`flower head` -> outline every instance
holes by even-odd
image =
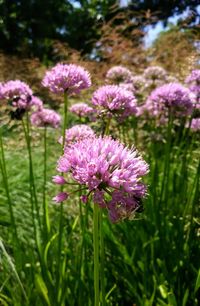
[[[111,68],[110,68],[107,73],[106,76],[107,79],[117,84],[122,83],[127,83],[131,82],[132,74],[130,70],[122,66],[115,66]]]
[[[124,89],[133,93],[134,94],[136,90],[135,89],[135,88],[132,83],[119,83],[119,87],[120,87]]]
[[[189,85],[189,88],[192,93],[194,96],[194,108],[199,110],[200,108],[200,69],[195,69],[197,70],[193,70],[190,75],[186,78],[185,82]]]
[[[164,85],[155,89],[151,94],[148,99],[144,107],[150,115],[155,116],[162,116],[166,117],[169,109],[174,114],[172,115],[180,116],[184,116],[191,113],[193,108],[193,102],[189,90],[180,84],[178,83],[170,83],[165,85]]]
[[[197,70],[193,70],[189,76],[188,75],[185,81],[187,84],[195,84],[200,86],[200,69],[195,69]]]
[[[70,145],[75,142],[85,139],[93,137],[95,137],[95,134],[93,130],[89,126],[84,124],[79,124],[81,125],[76,125],[69,129],[65,130],[65,147],[66,147]],[[63,137],[60,137],[59,142],[61,145],[63,141]]]
[[[89,72],[84,69],[83,67],[75,65],[76,64],[63,64],[59,63],[54,67],[51,70],[47,71],[42,83],[43,86],[49,88],[52,92],[57,94],[65,92],[68,92],[68,94],[76,94],[80,92],[82,90],[91,86],[91,80]]]
[[[58,204],[59,203],[63,202],[64,201],[68,198],[69,195],[65,192],[60,192],[58,195],[53,198],[53,201]]]
[[[31,102],[30,103],[32,108],[36,109],[34,110],[39,110],[43,109],[43,102],[40,98],[36,96],[32,96],[31,98]]]
[[[144,89],[145,85],[147,81],[145,79],[142,75],[136,75],[132,77],[132,83],[136,91],[137,92],[143,89]]]
[[[22,97],[28,97],[33,95],[32,91],[29,86],[25,83],[19,80],[10,80],[2,85],[1,92],[2,98],[7,100],[11,100]]]
[[[166,80],[167,74],[165,70],[161,67],[157,66],[152,66],[150,67],[149,67],[145,69],[143,74],[146,79],[149,80],[155,81],[156,80]]]
[[[125,118],[128,116],[137,112],[136,103],[136,99],[134,95],[129,91],[116,85],[107,85],[101,87],[96,91],[94,93],[92,98],[92,102],[97,108],[100,114],[105,114],[109,116],[115,116],[121,119]]]
[[[69,110],[73,113],[80,117],[88,117],[94,113],[94,109],[85,103],[77,103],[73,105],[72,105]]]
[[[58,128],[59,124],[60,126],[61,119],[59,114],[54,111],[50,109],[39,109],[39,110],[31,114],[31,123],[34,125],[39,127],[50,126],[54,128]]]
[[[200,131],[200,118],[194,118],[193,120],[192,118],[191,125],[192,126],[190,126],[193,132],[194,131],[195,132]]]
[[[125,218],[129,218],[140,205],[140,201],[146,195],[146,187],[141,181],[142,177],[148,173],[148,164],[140,157],[135,149],[129,149],[119,142],[108,137],[100,137],[98,138],[90,138],[77,142],[66,149],[64,155],[59,159],[57,169],[58,171],[67,173],[73,180],[88,189],[89,193],[93,193],[94,202],[100,206],[100,207],[108,209],[111,220],[115,222]]]

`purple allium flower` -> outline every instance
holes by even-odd
[[[118,140],[113,140],[109,137],[100,137],[96,138],[90,138],[77,142],[66,149],[64,154],[58,161],[57,171],[64,172],[76,182],[84,186],[88,189],[89,193],[93,193],[94,197],[94,202],[102,207],[106,207],[108,209],[111,220],[115,222],[125,218],[129,218],[140,205],[140,201],[146,194],[146,187],[141,181],[142,177],[148,173],[148,165],[138,154],[134,148],[129,149],[122,144]]]
[[[192,99],[190,93],[190,91],[179,83],[170,83],[165,85],[164,85],[155,89],[151,94],[148,99],[144,107],[150,115],[155,116],[167,117],[168,110],[172,110],[171,111],[173,115],[182,116],[186,115],[191,114],[193,107]]]
[[[42,83],[43,86],[49,88],[52,92],[57,94],[61,93],[66,92],[69,94],[77,94],[82,90],[91,86],[91,80],[89,72],[84,69],[83,67],[75,65],[76,64],[63,64],[59,63],[54,67],[51,70],[47,71]]]
[[[141,207],[140,204],[140,198],[134,197],[133,198],[130,194],[126,195],[124,192],[118,191],[117,190],[113,192],[111,202],[110,200],[108,204],[109,206],[109,218],[110,218],[112,222],[116,222],[119,220],[127,218],[131,219],[134,215],[134,211],[135,212]]]
[[[134,95],[135,91],[135,88],[132,83],[119,83],[119,85],[120,87],[133,93]]]
[[[118,84],[121,83],[127,83],[131,82],[132,74],[130,70],[122,66],[115,66],[111,68],[110,68],[107,73],[106,76],[107,79],[113,82]]]
[[[69,110],[73,113],[80,117],[88,117],[94,113],[94,109],[86,104],[87,103],[77,103],[73,105],[72,105]]]
[[[1,91],[2,95],[3,98],[7,100],[12,100],[16,98],[32,96],[32,91],[29,86],[25,83],[19,80],[11,80],[3,84]]]
[[[63,176],[57,175],[52,177],[52,182],[54,182],[56,184],[60,185],[64,185],[66,182],[65,178]]]
[[[49,109],[41,109],[37,111],[33,113],[32,112],[30,119],[32,124],[38,127],[50,126],[54,128],[58,128],[60,124],[61,120],[60,115],[54,111]]]
[[[80,198],[82,202],[86,204],[88,201],[88,196],[86,195],[82,195]]]
[[[185,81],[189,86],[190,91],[193,93],[194,97],[194,108],[199,109],[200,109],[200,69],[195,69],[197,70],[193,70],[189,76],[187,77]]]
[[[33,96],[31,98],[31,103],[30,101],[31,107],[32,107],[36,109],[36,110],[40,110],[43,109],[43,102],[39,97]]]
[[[193,120],[192,118],[191,125],[192,126],[190,126],[193,131],[195,132],[200,131],[200,118],[194,118]]]
[[[197,70],[193,70],[190,75],[186,78],[185,82],[188,84],[192,84],[199,85],[200,87],[200,69],[195,69]]]
[[[131,92],[124,89],[119,86],[115,85],[107,85],[101,87],[93,93],[92,102],[97,108],[99,112],[99,114],[103,115],[104,114],[108,116],[116,116],[120,119],[123,119],[127,117],[132,114],[136,114],[137,110],[136,103],[136,98]]]
[[[169,75],[166,77],[166,83],[178,83],[178,80],[175,76]]]
[[[143,76],[141,75],[136,75],[132,77],[132,83],[136,91],[136,92],[140,91],[144,89],[147,82]]]
[[[84,124],[79,124],[81,125],[76,125],[69,129],[65,130],[65,145],[66,147],[70,145],[75,142],[85,139],[93,137],[95,137],[95,134],[93,130],[89,126]],[[61,145],[64,137],[60,137],[59,142]]]
[[[149,67],[145,69],[143,74],[145,78],[145,79],[153,81],[159,80],[163,80],[165,81],[167,76],[167,72],[161,67],[157,66],[153,66]]]
[[[69,194],[65,192],[60,192],[58,195],[53,198],[53,201],[56,203],[60,203],[64,201],[68,198]]]

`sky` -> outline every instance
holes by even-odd
[[[166,27],[164,27],[162,22],[160,20],[156,25],[152,26],[153,25],[146,26],[145,30],[144,43],[144,47],[146,48],[151,47],[153,43],[162,31],[166,31],[169,29],[169,25],[171,24],[173,25],[177,25],[177,23],[180,18],[184,18],[188,16],[189,12],[189,9],[187,9],[181,14],[177,14],[169,18],[168,19],[168,24],[170,24]],[[120,0],[120,4],[121,6],[125,6],[128,4],[129,0]],[[200,14],[200,5],[198,5],[197,8],[198,13]]]

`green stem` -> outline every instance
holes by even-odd
[[[35,207],[37,216],[37,221],[39,225],[40,230],[41,228],[41,224],[39,212],[39,207],[38,203],[36,190],[34,177],[33,164],[32,154],[31,145],[30,124],[29,126],[29,115],[27,111],[26,114],[26,136],[27,146],[29,158],[29,167],[30,177],[30,181],[33,197]]]
[[[169,116],[168,120],[167,135],[165,151],[165,155],[164,170],[162,184],[160,198],[160,203],[162,202],[162,198],[165,191],[165,195],[167,195],[166,184],[166,182],[168,182],[169,173],[170,159],[171,140],[171,138],[172,132],[171,134],[172,127],[172,123],[173,119],[171,111],[169,109]]]
[[[32,177],[32,161],[30,153],[30,146],[28,134],[27,128],[25,123],[23,119],[22,120],[22,125],[26,141],[29,158],[29,185],[30,193],[31,209],[32,219],[34,235],[37,247],[39,246],[38,241],[37,228],[35,214],[35,205],[33,192]]]
[[[21,258],[20,252],[18,255],[18,253],[21,250],[20,243],[18,235],[16,223],[13,209],[12,200],[11,200],[9,187],[7,171],[6,167],[6,163],[4,151],[2,136],[1,131],[0,129],[0,144],[1,152],[0,167],[2,174],[4,186],[6,193],[9,209],[11,225],[12,227],[12,239],[14,247],[14,253],[16,254],[16,258],[18,262],[18,257]]]
[[[107,121],[105,129],[103,133],[102,132],[102,136],[107,135],[109,135],[109,130],[111,121],[111,117],[107,119],[109,120]]]
[[[59,227],[58,246],[58,274],[57,279],[58,289],[57,291],[59,294],[60,290],[60,284],[61,280],[60,275],[62,267],[62,262],[61,258],[62,254],[62,249],[63,231],[63,202],[61,202],[60,207],[60,216]],[[65,131],[67,127],[68,119],[68,99],[67,92],[64,92],[64,121],[62,133],[63,140],[62,143],[62,154],[64,153],[65,141]],[[63,190],[63,186],[61,186],[61,193]],[[58,297],[58,304],[59,302],[59,295]]]
[[[43,216],[44,220],[45,234],[47,240],[50,232],[50,224],[48,212],[48,203],[46,197],[46,181],[47,163],[47,139],[46,141],[47,133],[47,128],[45,125],[44,130],[44,176],[43,193]]]
[[[101,289],[101,298],[102,306],[105,306],[106,301],[105,300],[105,253],[104,238],[103,225],[102,210],[100,210],[99,213],[99,224],[100,242],[100,271]],[[93,204],[96,205],[98,204]]]
[[[93,227],[94,225],[93,232],[93,239],[94,257],[94,297],[95,297],[94,299],[95,301],[94,306],[99,306],[100,299],[99,288],[99,208],[97,204],[94,204],[93,219]]]

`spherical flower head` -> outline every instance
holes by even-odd
[[[51,70],[47,71],[42,83],[43,86],[48,88],[54,93],[58,94],[66,92],[69,94],[77,94],[82,90],[87,88],[91,86],[91,80],[89,72],[84,69],[83,67],[75,65],[76,64],[63,64],[59,63],[54,67]]]
[[[24,98],[27,97],[32,96],[32,91],[29,86],[25,83],[19,80],[11,80],[3,84],[1,92],[2,97],[7,100],[11,100],[22,97]]]
[[[150,67],[149,67],[145,69],[143,74],[145,78],[145,79],[154,81],[157,80],[166,80],[167,76],[167,72],[161,67],[157,66],[152,66]]]
[[[61,120],[60,115],[54,111],[50,109],[41,109],[37,111],[33,113],[32,112],[30,119],[32,124],[38,127],[51,126],[49,127],[57,128],[59,127]]]
[[[137,111],[136,100],[135,96],[129,91],[116,85],[106,85],[101,87],[96,91],[95,91],[92,98],[92,102],[96,107],[99,112],[99,114],[109,116],[107,117],[112,117],[114,116],[120,119],[123,119],[129,116],[129,115],[136,114]]]
[[[192,119],[190,128],[191,128],[192,131],[196,132],[200,131],[200,118],[196,118]]]
[[[95,133],[94,132],[89,126],[84,124],[79,124],[81,125],[76,125],[69,129],[65,130],[65,147],[67,147],[75,142],[85,139],[95,137]],[[59,142],[61,145],[63,142],[63,137],[60,137]]]
[[[122,66],[115,66],[111,68],[110,68],[107,73],[106,75],[106,79],[113,82],[117,84],[122,83],[127,83],[131,82],[132,76],[132,74],[130,70]]]
[[[147,81],[145,79],[142,75],[136,75],[132,77],[132,83],[134,87],[137,92],[143,89],[144,89],[145,85]]]
[[[141,181],[143,176],[145,176],[148,172],[148,164],[142,159],[134,148],[129,149],[119,142],[108,137],[99,137],[97,138],[93,138],[85,139],[74,144],[67,149],[64,154],[59,160],[57,169],[61,172],[65,172],[76,182],[88,188],[89,193],[93,193],[94,197],[94,202],[101,207],[106,207],[111,215],[114,210],[118,212],[117,214],[118,218],[110,217],[115,222],[130,216],[131,212],[135,211],[136,207],[138,207],[141,200],[146,194],[146,187]],[[116,195],[116,190],[120,193]]]
[[[166,77],[166,83],[178,83],[178,80],[175,76],[169,75]]]
[[[88,117],[94,113],[94,109],[86,104],[87,103],[77,103],[73,105],[72,105],[69,110],[76,115],[80,117]]]
[[[43,108],[43,102],[40,98],[36,96],[32,96],[31,99],[31,100],[30,104],[32,109],[37,110],[42,110]]]
[[[148,112],[150,115],[155,116],[162,116],[166,117],[168,112],[169,112],[169,109],[173,115],[176,116],[184,116],[190,114],[191,114],[193,107],[193,102],[189,90],[180,84],[178,83],[171,83],[164,85],[155,89],[151,94],[148,99],[144,107]]]
[[[133,93],[134,94],[136,90],[135,89],[135,88],[132,83],[119,83],[119,86],[124,89]]]
[[[200,87],[200,69],[195,69],[197,70],[193,70],[190,75],[186,78],[185,82],[187,83],[185,84],[192,84],[199,85]]]
[[[200,109],[200,69],[195,69],[197,70],[193,70],[190,75],[186,78],[185,82],[189,85],[189,88],[191,92],[194,96],[194,106],[196,109]]]
[[[43,108],[43,103],[41,99],[35,96],[28,96],[22,95],[18,98],[14,98],[12,103],[12,107],[13,106],[18,109],[22,109],[27,110],[27,111],[31,109],[32,110],[39,110]]]

